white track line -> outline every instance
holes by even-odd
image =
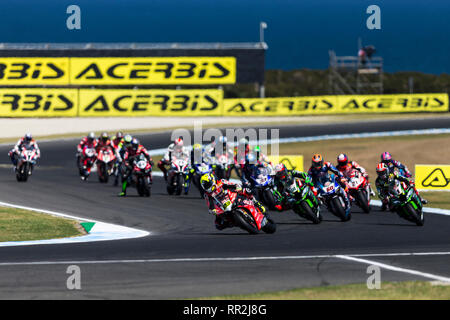
[[[432,274],[428,273],[421,272],[416,270],[409,269],[397,267],[382,263],[371,260],[368,260],[354,257],[345,255],[338,255],[335,257],[342,259],[365,264],[378,266],[381,268],[393,271],[411,274],[431,279],[448,283],[450,283],[450,278]]]
[[[355,254],[337,255],[333,254],[317,255],[278,256],[234,257],[184,258],[151,259],[133,259],[111,260],[86,260],[64,261],[45,261],[23,262],[6,262],[0,263],[0,266],[31,265],[49,265],[72,264],[110,264],[133,263],[157,263],[166,262],[170,263],[177,262],[225,262],[240,261],[283,260],[319,259],[334,258],[345,259],[349,260],[350,258],[359,259],[355,257],[378,256],[376,257],[414,256],[450,255],[450,252],[419,252],[415,253],[390,253],[368,254]],[[358,262],[364,261],[365,264],[368,260],[358,259],[362,261],[355,261]]]

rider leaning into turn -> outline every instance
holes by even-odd
[[[390,171],[391,172],[393,172],[396,167],[399,170],[401,175],[403,175],[408,178],[409,178],[413,177],[411,173],[405,165],[400,162],[393,159],[391,154],[388,152],[383,152],[381,156],[381,162],[385,164],[386,164]]]
[[[228,220],[227,215],[223,214],[217,215],[218,209],[217,211],[216,206],[221,206],[220,202],[215,199],[220,199],[228,189],[229,191],[235,192],[244,196],[253,201],[256,207],[265,215],[266,209],[259,201],[257,201],[254,197],[250,190],[245,188],[244,189],[238,184],[230,182],[224,179],[217,181],[213,174],[206,174],[201,177],[200,182],[201,186],[205,192],[205,198],[209,209],[209,213],[216,215],[215,225],[218,230],[222,230],[228,227],[233,227],[233,222]]]
[[[133,138],[129,146],[126,147],[123,159],[122,191],[118,196],[126,196],[126,190],[128,185],[128,181],[133,169],[133,162],[135,158],[142,154],[144,155],[149,162],[152,167],[154,163],[152,159],[145,147],[139,143],[139,139]],[[152,175],[150,175],[150,183],[152,183]]]
[[[28,132],[25,136],[20,139],[19,140],[14,147],[10,150],[8,154],[14,167],[16,169],[18,157],[20,153],[24,147],[30,148],[34,148],[36,151],[37,158],[40,158],[40,150],[37,143],[32,137],[33,136],[29,133]]]
[[[275,166],[275,173],[274,184],[277,190],[283,197],[278,204],[275,205],[275,208],[279,211],[287,210],[289,207],[287,202],[287,198],[284,191],[294,182],[294,178],[298,178],[302,180],[306,184],[310,186],[313,192],[317,197],[317,192],[315,188],[311,178],[307,173],[295,170],[288,170],[284,164],[281,163]]]
[[[395,184],[395,180],[405,182],[408,186],[412,187],[418,197],[423,204],[427,204],[427,200],[423,199],[415,187],[415,182],[402,175],[397,171],[393,170],[392,172],[389,168],[385,163],[382,162],[377,165],[376,171],[378,176],[375,182],[378,193],[380,198],[382,202],[382,210],[384,211],[388,209],[391,196],[391,191]]]
[[[312,164],[309,170],[308,169],[308,174],[312,179],[315,186],[317,185],[317,180],[320,176],[322,174],[326,173],[330,171],[335,174],[338,178],[337,180],[341,187],[342,193],[347,210],[350,208],[350,200],[348,194],[348,184],[343,174],[335,167],[329,162],[324,162],[322,155],[316,153],[312,158]]]
[[[336,168],[341,172],[346,179],[348,179],[352,171],[355,170],[359,171],[367,181],[369,188],[371,196],[375,196],[375,192],[372,189],[369,181],[369,177],[367,171],[355,161],[349,161],[349,160],[346,154],[340,154],[337,158],[337,164]]]

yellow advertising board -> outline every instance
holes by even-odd
[[[330,114],[338,112],[336,96],[316,96],[312,97],[294,97],[266,98],[224,99],[224,116],[279,116],[302,115],[325,114]]]
[[[274,156],[270,155],[269,157],[268,155],[269,160],[275,165],[279,163],[283,163],[286,167],[289,171],[290,170],[304,171],[303,159],[303,155],[282,155]]]
[[[0,57],[0,85],[65,85],[69,84],[69,58],[29,57],[6,57],[8,58]]]
[[[414,112],[449,112],[448,95],[436,93],[437,94],[403,94],[381,95],[361,95],[337,96],[337,101],[340,113],[391,113]]]
[[[433,190],[437,191],[442,190],[450,190],[450,165],[415,165],[415,180],[417,189],[428,190]]]
[[[224,99],[224,115],[229,116],[289,116],[335,114],[376,113],[428,112],[449,112],[448,94],[435,93],[437,94],[406,94],[384,95],[361,95],[339,96],[281,97],[280,98],[228,99]]]
[[[173,85],[192,84],[198,85],[221,84],[236,84],[236,57],[230,57],[104,57],[17,57],[0,57],[0,85],[150,85],[154,84],[163,85]]]
[[[78,89],[58,89],[28,88],[2,88],[0,91],[0,117],[72,117],[77,116],[78,108]]]
[[[129,57],[119,58],[115,57],[95,58],[70,58],[70,83],[77,85],[128,85],[151,84],[171,85],[194,84],[234,84],[236,81],[236,57]]]
[[[223,91],[215,89],[195,90],[158,90],[154,89],[142,90],[124,89],[110,90],[101,90],[79,89],[79,116],[86,117],[109,116],[216,116],[220,116],[222,112]]]

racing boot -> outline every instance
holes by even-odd
[[[128,183],[126,179],[122,184],[122,190],[119,194],[119,196],[124,197],[126,196],[126,192],[127,186]]]

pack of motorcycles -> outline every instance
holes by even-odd
[[[268,164],[253,165],[251,177],[245,184],[259,201],[272,210],[282,205],[282,211],[291,210],[300,217],[318,225],[322,221],[321,206],[325,206],[330,212],[342,221],[349,221],[351,217],[350,206],[346,206],[338,181],[334,174],[330,173],[323,174],[316,182],[316,193],[300,179],[295,178],[280,193],[275,184],[273,167]],[[204,193],[199,182],[202,175],[212,173],[219,179],[230,179],[231,173],[234,169],[238,177],[243,176],[240,168],[226,158],[215,157],[201,163],[190,166],[189,158],[182,158],[172,157],[167,177],[167,191],[169,195],[175,195],[188,194],[191,182],[197,187],[203,199]],[[266,209],[265,214],[250,201],[230,192],[225,192],[222,199],[217,199],[218,215],[223,214],[229,216],[234,225],[252,233],[257,233],[261,231],[272,233],[276,231],[276,224],[269,216]],[[402,182],[396,181],[392,194],[390,210],[395,212],[402,218],[420,226],[424,225],[424,220],[422,203],[415,193],[413,189]],[[107,149],[100,150],[98,154],[92,149],[86,148],[77,162],[81,173],[87,179],[91,171],[95,166],[100,183],[107,183],[110,176],[119,174],[120,168],[113,152]],[[132,164],[132,171],[128,178],[130,185],[136,187],[139,195],[149,197],[152,183],[152,166],[144,156],[135,158]],[[369,185],[365,177],[355,169],[348,178],[348,193],[353,203],[361,208],[363,212],[369,213],[371,209]],[[27,181],[36,163],[36,156],[33,151],[24,149],[19,157],[16,169],[16,177],[18,181]]]

